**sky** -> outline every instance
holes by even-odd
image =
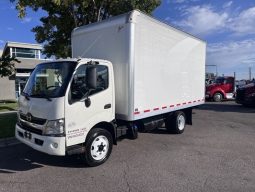
[[[206,71],[216,73],[216,64],[218,75],[233,75],[235,71],[237,79],[248,79],[249,75],[249,67],[251,67],[252,73],[252,77],[255,77],[255,0],[171,0],[162,0],[161,4],[153,13],[154,17],[173,26],[189,33],[207,42],[206,65]],[[41,11],[35,13],[29,9],[27,16],[22,20],[18,18],[18,13],[15,9],[15,5],[8,0],[0,0],[0,49],[2,49],[7,41],[12,41],[30,43],[36,43],[34,33],[30,30],[35,26],[40,25],[40,18],[46,14]]]

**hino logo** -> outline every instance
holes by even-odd
[[[32,118],[32,117],[31,113],[27,113],[26,118],[28,122],[31,122]]]

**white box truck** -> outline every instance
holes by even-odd
[[[110,156],[113,144],[117,144],[117,138],[121,135],[127,135],[132,139],[136,139],[138,135],[137,130],[146,131],[165,126],[169,132],[179,134],[183,132],[186,124],[192,124],[192,107],[199,105],[204,103],[205,51],[206,43],[195,37],[156,20],[136,10],[129,13],[96,23],[74,29],[72,35],[72,59],[63,59],[39,64],[32,73],[19,100],[18,121],[16,127],[16,137],[22,142],[37,150],[53,155],[63,156],[67,154],[73,154],[82,153],[88,166],[96,166],[105,162]]]

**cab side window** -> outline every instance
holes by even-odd
[[[71,89],[69,95],[69,102],[70,100],[72,104],[73,103],[82,99],[86,97],[86,96],[90,96],[100,92],[108,88],[109,84],[109,78],[108,67],[103,65],[96,65],[97,79],[96,86],[97,84],[96,89],[90,90],[88,88],[86,82],[86,71],[88,67],[87,65],[81,65],[76,71],[71,84]]]
[[[99,92],[108,88],[108,68],[105,66],[101,65],[97,65],[96,67],[97,71],[97,87],[93,92],[92,90],[92,94],[98,93]]]

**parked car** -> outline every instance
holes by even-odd
[[[255,81],[253,81],[253,82],[246,85],[242,86],[241,87],[237,89],[236,94],[236,103],[241,104],[245,106],[255,106]]]

